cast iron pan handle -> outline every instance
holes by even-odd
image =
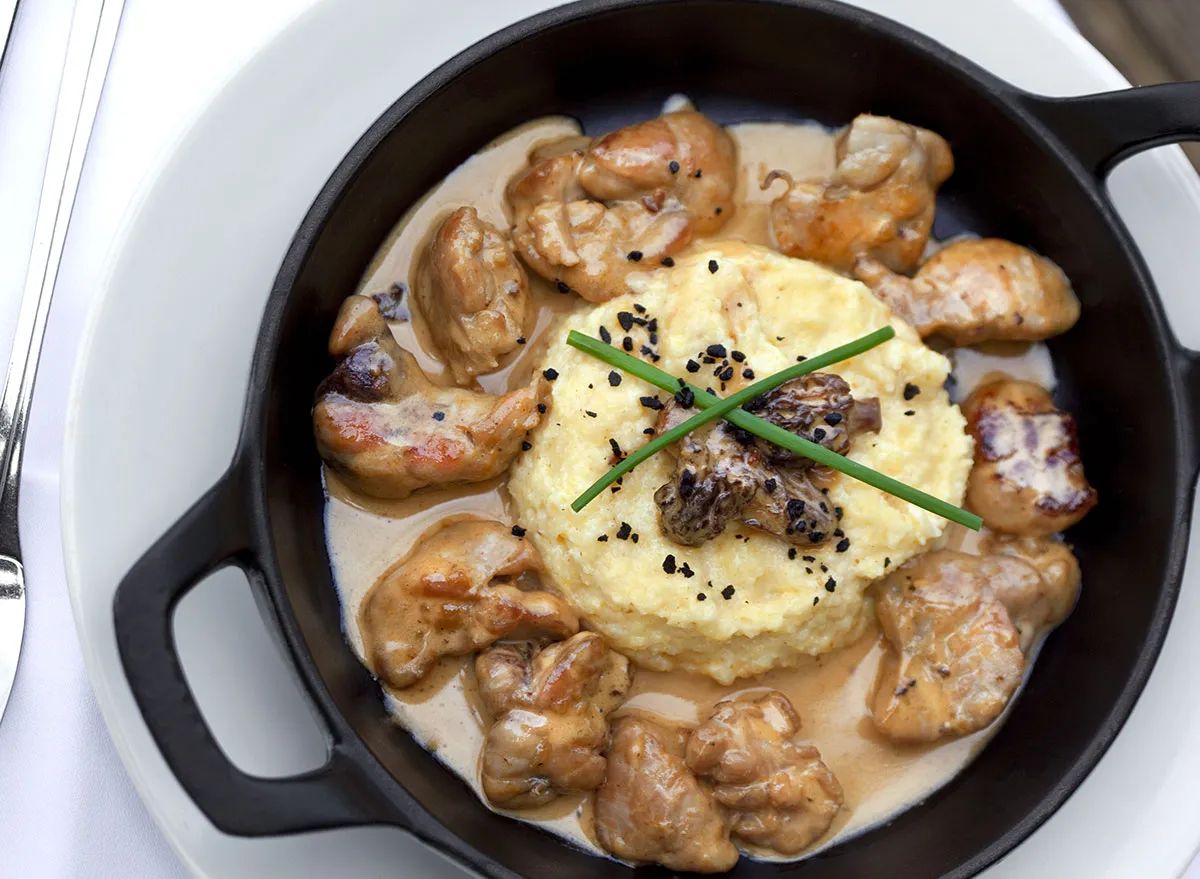
[[[248,503],[244,479],[236,465],[148,550],[119,584],[114,604],[116,633],[120,657],[134,696],[151,733],[171,770],[203,813],[223,832],[243,836],[263,836],[372,823],[372,797],[360,782],[352,761],[339,742],[332,742],[328,763],[312,772],[290,778],[270,779],[248,775],[232,764],[219,747],[194,700],[176,651],[171,620],[178,601],[208,574],[235,563],[253,578],[258,570],[249,538]]]
[[[1200,81],[1131,88],[1119,91],[1071,98],[1050,98],[1026,93],[1018,96],[1018,101],[1047,127],[1084,166],[1099,178],[1104,178],[1116,164],[1139,152],[1157,146],[1191,140],[1200,141]],[[1200,413],[1200,352],[1187,350],[1177,345],[1183,374],[1191,394],[1192,413]],[[1195,438],[1189,438],[1189,447],[1195,448]]]
[[[1105,176],[1114,165],[1133,154],[1156,146],[1188,140],[1200,140],[1200,82],[1184,82],[1133,88],[1119,91],[1072,98],[1050,98],[1028,94],[1021,95],[1018,100],[1036,117],[1090,170],[1099,177]]]

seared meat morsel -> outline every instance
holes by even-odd
[[[635,716],[622,716],[613,721],[606,779],[596,794],[594,811],[596,835],[602,847],[618,858],[637,863],[659,863],[671,870],[716,873],[732,869],[740,854],[729,838],[729,826],[710,789],[687,767],[684,757],[688,731]]]
[[[506,192],[514,217],[513,239],[518,252],[532,270],[595,303],[630,291],[625,281],[630,272],[656,269],[664,259],[680,251],[695,235],[713,233],[734,211],[732,198],[737,175],[736,152],[732,137],[701,114],[687,110],[630,126],[590,142],[585,138],[571,138],[539,148],[530,156],[530,167],[511,181]]]
[[[608,732],[607,715],[620,705],[633,677],[627,658],[609,649],[598,634],[583,631],[569,639],[540,649],[532,642],[494,646],[477,657],[475,668],[484,702],[496,719],[485,740],[481,761],[483,792],[494,805],[515,809],[542,805],[565,791],[594,791],[604,781],[606,764],[602,755]]]
[[[403,689],[417,683],[441,657],[466,655],[504,638],[543,636],[563,638],[578,632],[578,617],[565,600],[551,592],[522,589],[517,579],[541,568],[534,546],[512,534],[511,527],[498,522],[466,518],[440,523],[421,537],[407,556],[381,576],[362,603],[358,618],[368,665],[377,676],[394,688]]]
[[[837,166],[830,181],[822,183],[794,182],[785,174],[773,171],[763,183],[764,188],[780,177],[789,181],[788,191],[771,203],[771,229],[782,253],[821,262],[841,272],[850,272],[859,256],[868,256],[899,272],[910,273],[916,268],[930,236],[934,215],[936,190],[953,171],[953,157],[947,143],[935,133],[888,118],[861,114],[839,136],[836,143]]]
[[[989,583],[999,600],[1004,604],[1021,635],[1022,648],[1027,652],[1040,634],[1063,621],[1070,612],[1078,597],[1081,581],[1079,564],[1069,546],[1063,541],[1050,537],[1020,537],[992,534],[982,541],[981,548],[992,565],[1002,567],[996,576],[989,575]]]
[[[1019,535],[1047,535],[1062,531],[1077,523],[1095,504],[1098,496],[1084,475],[1073,416],[1057,409],[1048,391],[1030,382],[1002,379],[976,387],[961,407],[975,441],[975,462],[969,478],[966,497],[968,505],[993,529]]]
[[[924,337],[939,334],[960,346],[991,340],[1034,341],[1048,338],[1067,331],[1079,318],[1080,305],[1067,278],[1054,262],[1028,249],[1001,239],[971,239],[951,243],[927,261],[912,279],[894,273],[879,261],[863,257],[855,264],[855,275]]]
[[[1024,661],[1019,635],[1005,607],[990,587],[986,560],[945,550],[929,553],[905,565],[884,580],[877,601],[877,617],[891,648],[881,661],[873,701],[873,720],[879,731],[893,740],[909,743],[934,741],[942,737],[964,735],[986,727],[1001,713],[1023,677]]]
[[[730,520],[739,520],[800,546],[811,546],[827,542],[837,527],[836,513],[816,483],[827,473],[811,461],[721,421],[685,436],[675,446],[676,466],[671,478],[654,494],[664,535],[682,545],[698,545],[719,535]],[[855,401],[846,382],[837,375],[814,373],[793,380],[747,403],[745,408],[762,418],[840,454],[846,454],[858,433],[878,431],[881,425],[878,399]],[[690,413],[671,401],[660,415],[655,434],[661,434],[687,419]]]
[[[735,210],[733,198],[738,173],[735,142],[724,130],[702,114],[692,109],[664,114],[659,118],[628,126],[598,139],[591,144],[580,172],[580,184],[589,196],[606,202],[642,199],[646,205],[662,205],[674,199],[689,213],[693,235],[702,236],[716,232]]]
[[[502,474],[520,449],[526,435],[540,420],[538,406],[548,394],[540,377],[532,385],[501,396],[433,385],[420,369],[415,359],[395,342],[374,300],[360,296],[349,296],[341,309],[328,346],[332,355],[343,359],[318,389],[313,415],[318,450],[327,464],[356,491],[380,498],[403,498],[422,487],[482,481]]]
[[[527,277],[506,239],[494,226],[481,220],[473,207],[461,207],[440,223],[431,240],[420,283],[413,286],[413,294],[438,353],[460,385],[470,385],[475,376],[497,370],[500,358],[521,346],[518,340],[530,331],[534,315]]]
[[[844,802],[841,786],[822,760],[818,749],[799,741],[800,720],[789,700],[778,690],[729,699],[718,704],[709,719],[693,732],[686,750],[687,765],[700,776],[713,783],[715,799],[730,811],[733,835],[749,843],[771,849],[783,855],[795,855],[824,835]]]

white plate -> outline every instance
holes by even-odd
[[[213,830],[166,769],[137,711],[119,665],[112,622],[112,597],[118,580],[141,552],[221,474],[233,451],[261,308],[286,246],[312,199],[349,146],[394,99],[450,54],[512,21],[554,4],[543,0],[442,0],[323,0],[260,50],[205,109],[148,181],[120,234],[79,355],[66,432],[62,498],[66,565],[83,651],[100,704],[126,766],[163,831],[190,869],[200,877],[278,877],[459,876],[463,873],[393,828],[370,828],[269,840],[237,840]],[[1200,840],[1200,694],[1194,669],[1200,666],[1200,597],[1192,565],[1163,656],[1132,718],[1101,765],[1057,815],[988,876],[1171,876],[1181,873]],[[324,745],[280,660],[267,640],[239,575],[226,573],[185,600],[175,627],[193,686],[222,745],[241,767],[267,776],[290,773],[320,764]],[[1117,73],[1067,25],[1037,17],[1014,0],[976,0],[967,17],[959,0],[868,0],[862,4],[919,28],[1020,86],[1049,94],[1074,94],[1123,86]],[[1127,162],[1113,177],[1115,199],[1147,258],[1183,340],[1200,342],[1200,305],[1191,294],[1200,266],[1200,185],[1178,150],[1157,151]]]

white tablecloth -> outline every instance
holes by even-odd
[[[65,585],[58,511],[60,449],[69,378],[86,311],[112,236],[143,175],[182,126],[252,50],[313,0],[128,0],[68,240],[35,399],[21,501],[21,521],[29,594],[25,649],[8,712],[0,726],[0,879],[176,879],[186,872],[155,827],[122,768],[100,716],[82,664]],[[0,352],[7,352],[23,280],[55,98],[74,0],[23,0],[0,81]],[[1053,0],[1044,0],[1048,14],[1062,14]]]
[[[83,667],[65,585],[58,506],[61,439],[71,368],[87,309],[111,239],[145,172],[184,124],[257,46],[308,5],[311,0],[128,0],[83,179],[60,276],[34,402],[21,496],[21,526],[28,585],[28,612],[24,648],[11,701],[0,728],[0,879],[183,879],[187,873],[150,818],[125,773],[103,723]],[[74,0],[22,0],[0,82],[0,348],[6,361],[31,238],[44,159]]]

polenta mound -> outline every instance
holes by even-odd
[[[924,346],[916,333],[863,285],[808,262],[731,242],[681,260],[670,270],[649,275],[641,290],[565,318],[552,332],[541,368],[554,375],[551,410],[512,469],[509,487],[518,518],[542,555],[550,581],[614,647],[648,669],[701,672],[723,683],[844,647],[860,636],[867,621],[865,589],[892,567],[924,551],[945,529],[944,519],[843,475],[829,484],[828,503],[842,512],[844,538],[805,549],[750,527],[732,522],[719,537],[694,548],[670,542],[661,534],[653,492],[670,476],[671,460],[662,453],[643,463],[577,514],[569,504],[621,455],[645,443],[666,393],[566,345],[567,332],[575,329],[651,360],[660,368],[725,396],[804,357],[821,353],[888,324],[896,329],[895,339],[829,369],[845,378],[856,398],[879,397],[883,428],[855,439],[850,458],[956,505],[962,501],[973,450],[961,414],[942,388],[951,367],[948,359]]]

